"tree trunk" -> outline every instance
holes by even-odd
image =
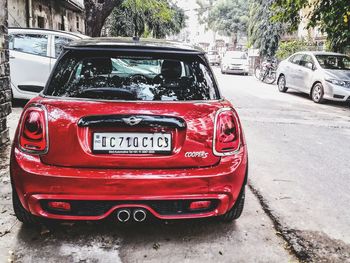
[[[233,50],[236,50],[237,48],[238,39],[237,38],[237,32],[235,32],[232,37],[233,46]]]
[[[85,31],[87,36],[96,37],[100,36],[102,28],[107,18],[111,13],[114,8],[122,4],[123,0],[84,0],[85,10]]]

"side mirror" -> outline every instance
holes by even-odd
[[[305,67],[310,68],[308,69],[314,70],[315,68],[314,64],[310,62],[307,62],[305,65]]]

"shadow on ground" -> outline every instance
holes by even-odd
[[[326,100],[320,105],[324,105],[336,107],[342,109],[349,109],[350,103],[348,102],[344,102],[334,101]],[[294,96],[296,97],[305,98],[305,99],[310,101],[310,103],[314,103],[311,99],[309,95],[305,93],[302,93],[293,91],[289,91],[285,94]]]
[[[142,249],[134,252],[138,259],[147,259],[150,255],[149,251],[154,252],[160,251],[165,243],[170,244],[174,248],[188,244],[195,240],[206,240],[210,234],[209,242],[214,244],[218,242],[217,238],[224,236],[228,238],[232,231],[236,231],[236,224],[231,224],[219,223],[215,220],[210,220],[198,220],[170,221],[162,222],[155,219],[145,223],[131,223],[123,224],[110,221],[96,222],[80,222],[72,223],[68,222],[59,224],[55,223],[36,227],[21,226],[17,235],[17,246],[14,252],[14,262],[34,262],[35,258],[39,258],[44,262],[117,262],[123,258],[129,258],[129,252],[132,252],[134,246]],[[216,254],[218,256],[223,252],[218,250]],[[142,255],[137,255],[140,251],[144,251]],[[124,246],[127,251],[122,251]],[[131,245],[131,251],[127,248]]]

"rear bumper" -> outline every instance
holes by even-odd
[[[238,155],[222,157],[220,163],[214,167],[190,169],[147,169],[143,170],[119,169],[94,169],[61,167],[46,165],[41,162],[39,157],[26,154],[14,147],[11,159],[11,176],[16,190],[24,208],[34,215],[55,219],[74,220],[98,220],[106,218],[120,208],[125,207],[141,207],[146,209],[157,218],[166,219],[199,218],[221,215],[227,212],[234,204],[244,183],[247,170],[247,156],[246,147],[242,147]],[[83,201],[92,202],[99,201],[110,204],[101,214],[65,214],[55,213],[45,210],[42,203],[49,200]],[[162,213],[153,207],[150,202],[154,202],[170,200],[188,201],[193,200],[209,200],[215,200],[215,206],[206,211],[191,213]]]
[[[227,68],[223,70],[225,73],[234,74],[245,74],[249,73],[249,68],[241,68],[233,69]]]

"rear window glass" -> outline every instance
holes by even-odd
[[[66,54],[58,63],[54,71],[50,82],[44,94],[50,96],[115,100],[159,101],[213,100],[211,99],[218,99],[217,91],[212,73],[200,58],[196,56],[187,57],[183,59],[152,57],[145,57],[98,54],[91,56],[74,55],[74,54]]]
[[[225,55],[227,57],[234,59],[247,59],[247,54],[243,52],[237,52],[233,51],[233,52],[228,51]]]

